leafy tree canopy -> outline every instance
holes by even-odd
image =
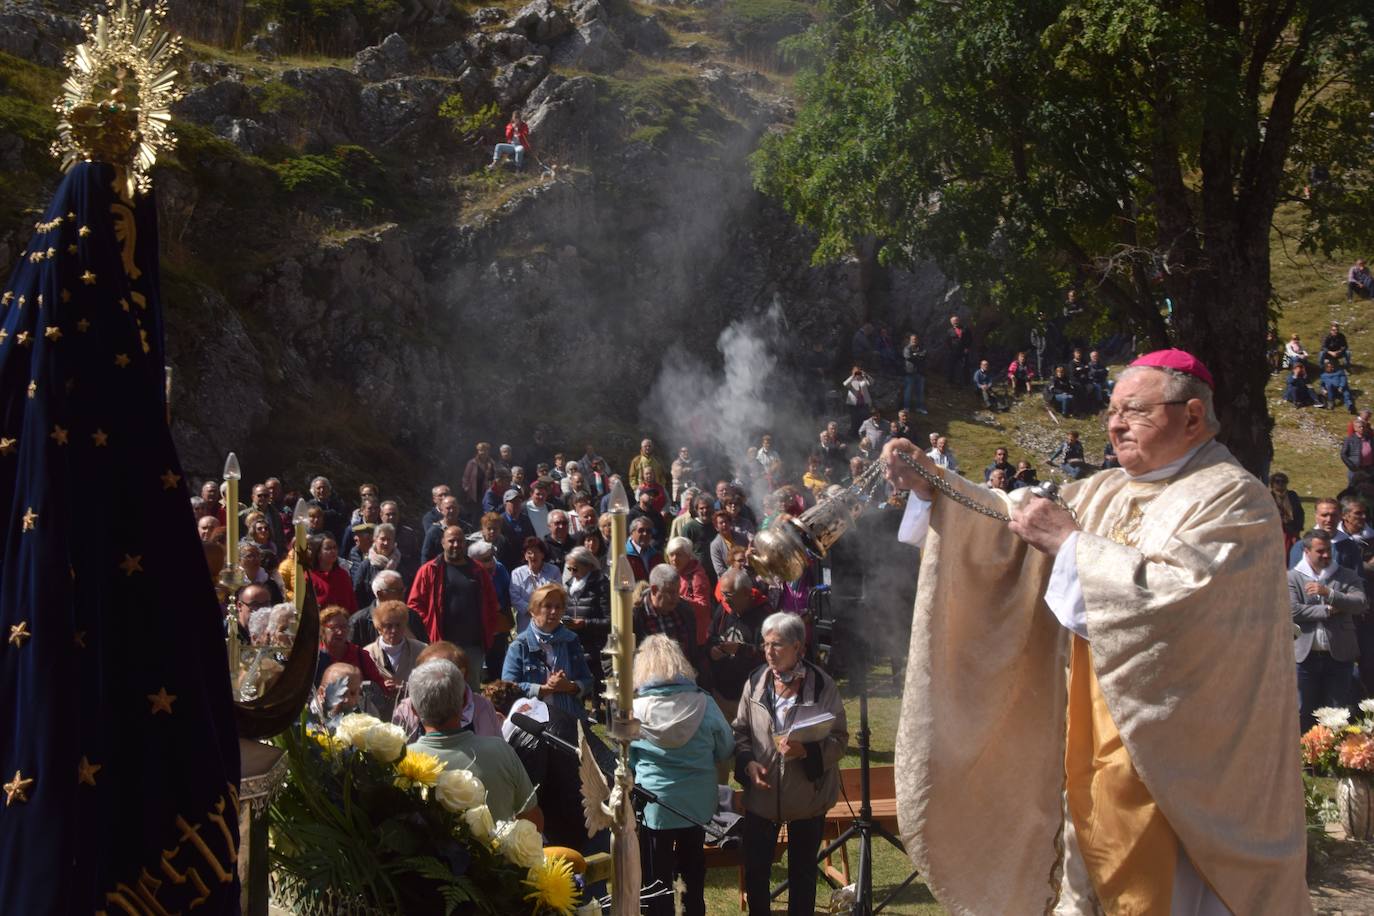
[[[797,83],[801,102],[793,129],[767,138],[755,159],[757,183],[818,234],[817,261],[847,255],[861,237],[877,238],[880,262],[902,263],[929,256],[991,306],[1034,314],[1075,286],[1101,307],[1104,318],[1154,341],[1189,347],[1219,370],[1218,406],[1228,442],[1250,468],[1261,471],[1269,456],[1263,349],[1269,318],[1269,226],[1278,203],[1297,200],[1307,215],[1302,245],[1327,251],[1373,238],[1374,109],[1374,12],[1361,0],[830,0],[826,18],[794,46],[807,61]]]

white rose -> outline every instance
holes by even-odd
[[[396,761],[404,754],[407,741],[407,734],[401,727],[388,723],[378,723],[368,728],[358,736],[364,749],[372,756],[382,762],[389,763]]]
[[[499,823],[496,828],[496,839],[500,850],[506,859],[519,866],[526,868],[532,868],[542,863],[544,859],[542,840],[539,830],[532,822],[520,819]]]
[[[461,769],[445,770],[439,778],[435,788],[435,795],[443,807],[452,812],[461,813],[482,804],[485,799],[486,791],[482,782],[469,771]]]
[[[466,810],[462,816],[465,823],[477,839],[485,841],[491,838],[495,825],[489,808],[484,804]]]
[[[1324,707],[1315,710],[1314,715],[1319,724],[1333,730],[1342,730],[1349,724],[1349,712],[1346,708]]]
[[[361,736],[371,727],[382,723],[376,717],[363,713],[351,713],[341,718],[336,728],[335,736],[346,744],[358,747],[362,747]]]

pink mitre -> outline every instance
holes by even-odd
[[[1171,369],[1185,373],[1202,381],[1211,389],[1215,390],[1214,380],[1210,372],[1202,362],[1190,353],[1176,348],[1171,348],[1151,352],[1140,356],[1130,366],[1145,366]]]

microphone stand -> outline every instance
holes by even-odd
[[[721,842],[727,835],[712,823],[708,822],[704,823],[689,815],[662,799],[660,795],[636,783],[632,788],[632,797],[646,804],[651,803],[656,804],[690,823],[703,829],[714,842]],[[522,731],[546,743],[550,746],[580,759],[580,751],[575,745],[547,731],[546,725],[521,713],[515,713],[510,718],[511,722]]]

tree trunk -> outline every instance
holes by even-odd
[[[1270,435],[1273,425],[1265,391],[1269,378],[1265,348],[1270,293],[1269,248],[1263,233],[1249,231],[1244,239],[1224,245],[1207,244],[1204,267],[1195,268],[1176,292],[1174,313],[1178,345],[1203,361],[1215,380],[1214,404],[1221,427],[1218,437],[1247,469],[1266,481],[1273,455]]]

